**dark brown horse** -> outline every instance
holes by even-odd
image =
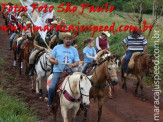
[[[150,54],[141,54],[137,56],[136,56],[134,60],[134,67],[131,69],[128,68],[127,71],[129,72],[126,74],[130,74],[130,73],[136,76],[136,77],[138,81],[136,85],[135,94],[136,95],[138,95],[138,88],[140,85],[141,93],[141,97],[144,102],[145,100],[143,86],[142,80],[143,76],[150,75],[148,74],[153,74],[154,70],[154,55]],[[121,63],[122,67],[121,71],[122,81],[123,83],[122,88],[124,88],[127,92],[126,77],[124,77],[123,68],[124,58]]]

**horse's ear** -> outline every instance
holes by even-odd
[[[80,79],[82,80],[83,79],[83,75],[80,75]]]

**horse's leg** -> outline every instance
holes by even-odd
[[[39,95],[41,99],[43,94],[42,89],[42,79],[41,81],[42,77],[40,77],[39,82]]]
[[[72,108],[71,114],[71,118],[70,122],[74,122],[76,115],[80,107],[80,104],[79,107],[77,107],[73,109]]]
[[[137,76],[138,83],[137,81],[135,92],[135,96],[139,95],[138,94],[139,81],[139,78]]]
[[[112,92],[113,88],[112,90],[112,86],[113,85],[109,84],[109,99],[112,99],[113,98],[112,94],[113,90]]]
[[[35,77],[31,76],[32,84],[32,91],[34,91],[34,78]]]
[[[14,59],[13,66],[16,67],[16,62],[17,64],[16,59],[16,51],[14,49],[13,53],[14,51]]]
[[[124,88],[127,93],[127,88],[126,81],[126,77],[124,77],[123,80],[124,81],[122,86],[123,90]]]
[[[59,105],[55,105],[55,107],[54,105],[52,109],[53,117],[54,122],[56,122],[56,117],[57,119],[56,115],[57,117],[57,112]]]
[[[143,87],[142,78],[139,74],[137,77],[138,77],[138,81],[140,85],[141,93],[141,97],[142,101],[145,101],[146,100],[144,96],[144,92]]]
[[[98,99],[98,122],[102,121],[101,120],[102,108],[102,106],[104,102],[105,98],[103,97],[99,98]]]
[[[37,75],[36,82],[36,94],[39,94],[39,81],[40,77],[41,76]]]
[[[68,111],[65,107],[61,106],[61,112],[64,122],[68,122],[68,118],[67,115]]]
[[[21,75],[22,70],[23,66],[23,60],[22,53],[22,49],[20,52],[20,56],[19,69],[19,74]]]

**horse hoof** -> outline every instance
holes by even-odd
[[[144,97],[142,98],[141,98],[144,103],[146,100]]]
[[[109,96],[109,99],[113,99],[113,97],[111,96]]]
[[[35,92],[35,89],[33,88],[30,90],[33,92]]]
[[[134,93],[135,97],[138,97],[138,94],[136,93]]]
[[[83,120],[86,121],[87,119],[85,116]]]
[[[43,100],[43,97],[41,96],[38,98],[41,100]]]
[[[46,96],[44,99],[44,102],[48,103],[46,102],[48,102],[48,98]]]

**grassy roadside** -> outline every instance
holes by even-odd
[[[36,122],[37,120],[37,119],[34,115],[34,113],[32,109],[28,109],[27,110],[26,105],[19,97],[19,99],[15,97],[11,96],[8,96],[7,92],[3,91],[0,87],[0,121],[3,122]]]
[[[8,84],[8,80],[12,81],[15,80],[13,75],[12,75],[7,72],[2,70],[9,64],[6,62],[1,57],[0,59],[0,68],[1,72],[0,83],[0,122],[36,122],[38,120],[35,115],[35,113],[32,109],[28,108],[27,109],[27,105],[22,99],[15,97],[17,96],[12,96],[12,94],[9,95],[8,93],[12,91],[14,88],[9,85],[11,84]],[[8,90],[4,91],[2,88],[4,85],[4,87],[7,86],[8,88]]]

